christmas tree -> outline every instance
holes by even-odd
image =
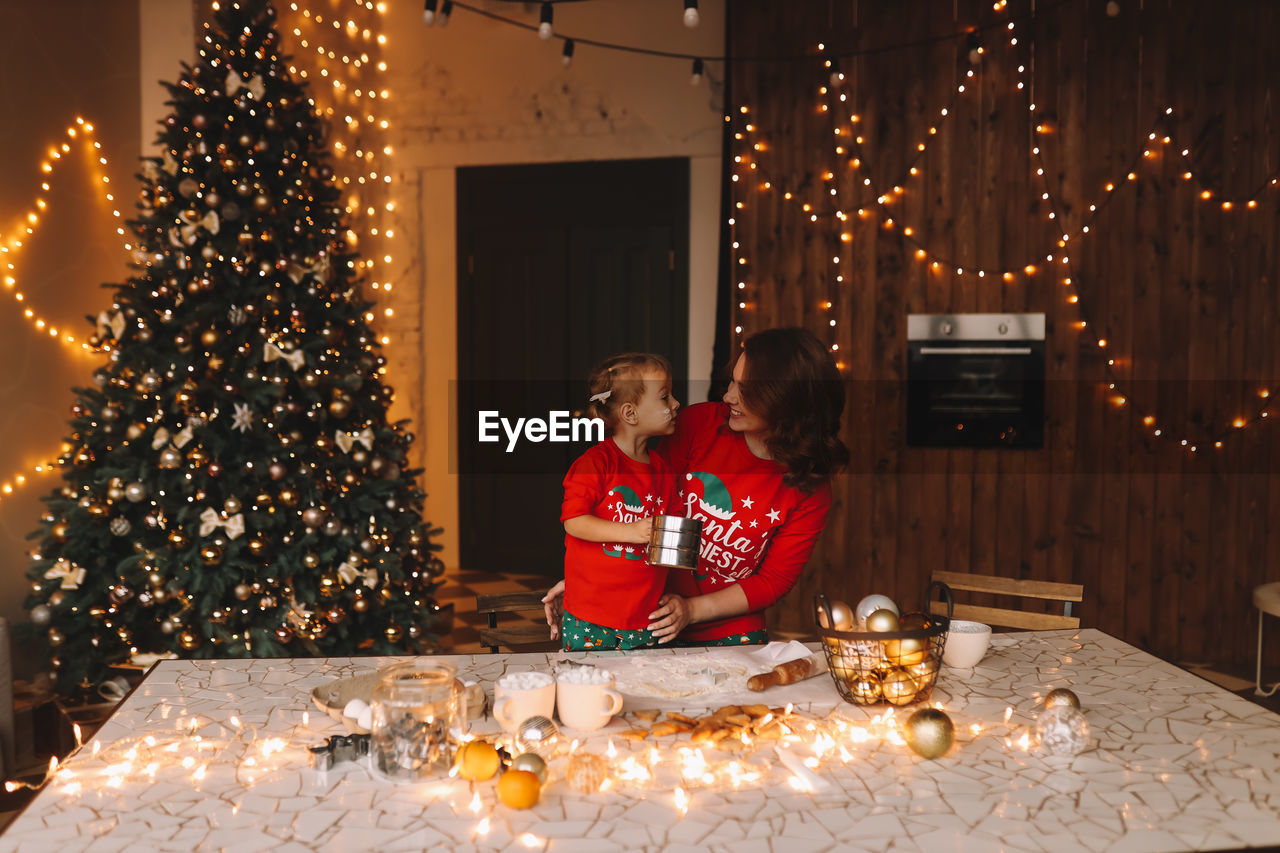
[[[443,568],[421,513],[423,495],[406,465],[412,434],[386,417],[391,395],[359,280],[321,122],[304,86],[288,74],[272,7],[264,0],[217,4],[194,67],[184,66],[159,137],[160,156],[143,160],[133,278],[115,288],[113,308],[98,315],[95,344],[109,355],[89,388],[78,389],[62,462],[64,485],[48,496],[27,604],[62,693],[102,679],[108,666],[142,652],[198,657],[387,654],[432,648],[438,608],[432,597]]]

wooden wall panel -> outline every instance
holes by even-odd
[[[881,591],[914,606],[933,568],[1084,583],[1083,620],[1175,661],[1245,662],[1253,654],[1252,586],[1280,576],[1280,467],[1275,424],[1262,421],[1226,435],[1219,450],[1208,440],[1238,417],[1254,419],[1263,387],[1280,393],[1279,187],[1265,187],[1255,209],[1222,210],[1221,199],[1247,200],[1280,169],[1274,98],[1280,94],[1280,65],[1267,55],[1280,12],[1272,3],[1205,4],[1184,0],[1126,3],[1111,17],[1103,0],[1005,6],[971,0],[930,0],[899,6],[856,2],[739,0],[730,7],[730,42],[736,56],[793,58],[734,63],[732,109],[746,104],[753,129],[740,142],[734,231],[738,338],[770,326],[803,324],[832,344],[850,382],[845,434],[854,461],[837,483],[829,527],[797,589],[770,616],[775,627],[806,629],[816,589],[847,600]],[[905,314],[1003,311],[1047,314],[1046,448],[1038,451],[920,449],[905,446]],[[840,57],[845,82],[831,92],[817,44]],[[985,53],[973,67],[962,32],[977,30]],[[1016,270],[1013,281],[974,272]],[[1153,437],[1146,415],[1165,433]]]

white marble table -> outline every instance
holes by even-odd
[[[957,745],[941,760],[927,761],[908,751],[892,726],[912,710],[900,709],[890,721],[872,719],[886,707],[859,708],[840,702],[826,674],[799,692],[777,687],[761,696],[776,706],[792,695],[808,697],[796,708],[832,739],[807,734],[783,763],[771,743],[737,755],[706,750],[716,780],[690,779],[674,760],[689,735],[635,744],[616,735],[622,719],[578,747],[601,753],[614,743],[615,766],[652,767],[652,783],[613,780],[607,792],[586,796],[567,788],[559,757],[538,806],[520,812],[496,803],[495,784],[448,779],[400,785],[378,780],[364,764],[344,763],[325,774],[308,769],[306,748],[343,729],[311,705],[310,689],[336,677],[371,671],[387,659],[161,661],[90,742],[74,755],[0,838],[0,851],[234,850],[250,851],[487,849],[582,851],[637,849],[754,851],[897,850],[1147,851],[1227,848],[1280,843],[1280,717],[1096,630],[997,635],[986,659],[974,670],[942,670],[934,697],[958,724]],[[1048,688],[1073,688],[1084,704],[1097,746],[1073,758],[1042,756],[1021,743]],[[560,654],[451,657],[462,674],[489,685],[505,671],[545,667]],[[720,703],[695,698],[665,702],[694,712]],[[738,760],[736,789],[725,774],[730,760]],[[473,730],[491,733],[494,723],[485,718]],[[599,664],[610,654],[587,654]],[[706,653],[663,650],[644,654]]]

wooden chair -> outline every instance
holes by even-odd
[[[549,638],[549,630],[542,617],[543,611],[542,597],[547,593],[543,590],[492,594],[476,594],[477,612],[487,616],[487,627],[482,627],[479,632],[481,644],[489,646],[490,653],[497,653],[501,645],[511,649],[521,647],[528,651],[555,651],[560,649],[560,643]],[[498,614],[503,613],[527,612],[536,611],[538,615],[534,624],[524,623],[500,626],[498,622]]]
[[[945,582],[954,592],[979,593],[1058,601],[1063,603],[1062,615],[958,603],[954,605],[953,617],[1008,628],[1032,630],[1071,629],[1080,627],[1079,617],[1072,615],[1073,605],[1082,602],[1083,585],[1031,580],[1023,580],[994,576],[942,571],[934,571],[931,580]],[[946,604],[940,601],[931,601],[930,608],[933,613],[946,615]]]

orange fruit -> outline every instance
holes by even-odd
[[[457,759],[458,773],[462,778],[472,781],[486,781],[494,776],[500,765],[500,757],[493,745],[485,741],[476,740],[463,744],[459,749]]]
[[[501,777],[497,785],[497,794],[502,803],[512,808],[519,809],[528,808],[536,804],[539,798],[541,786],[537,776],[533,772],[522,770],[508,770]]]

